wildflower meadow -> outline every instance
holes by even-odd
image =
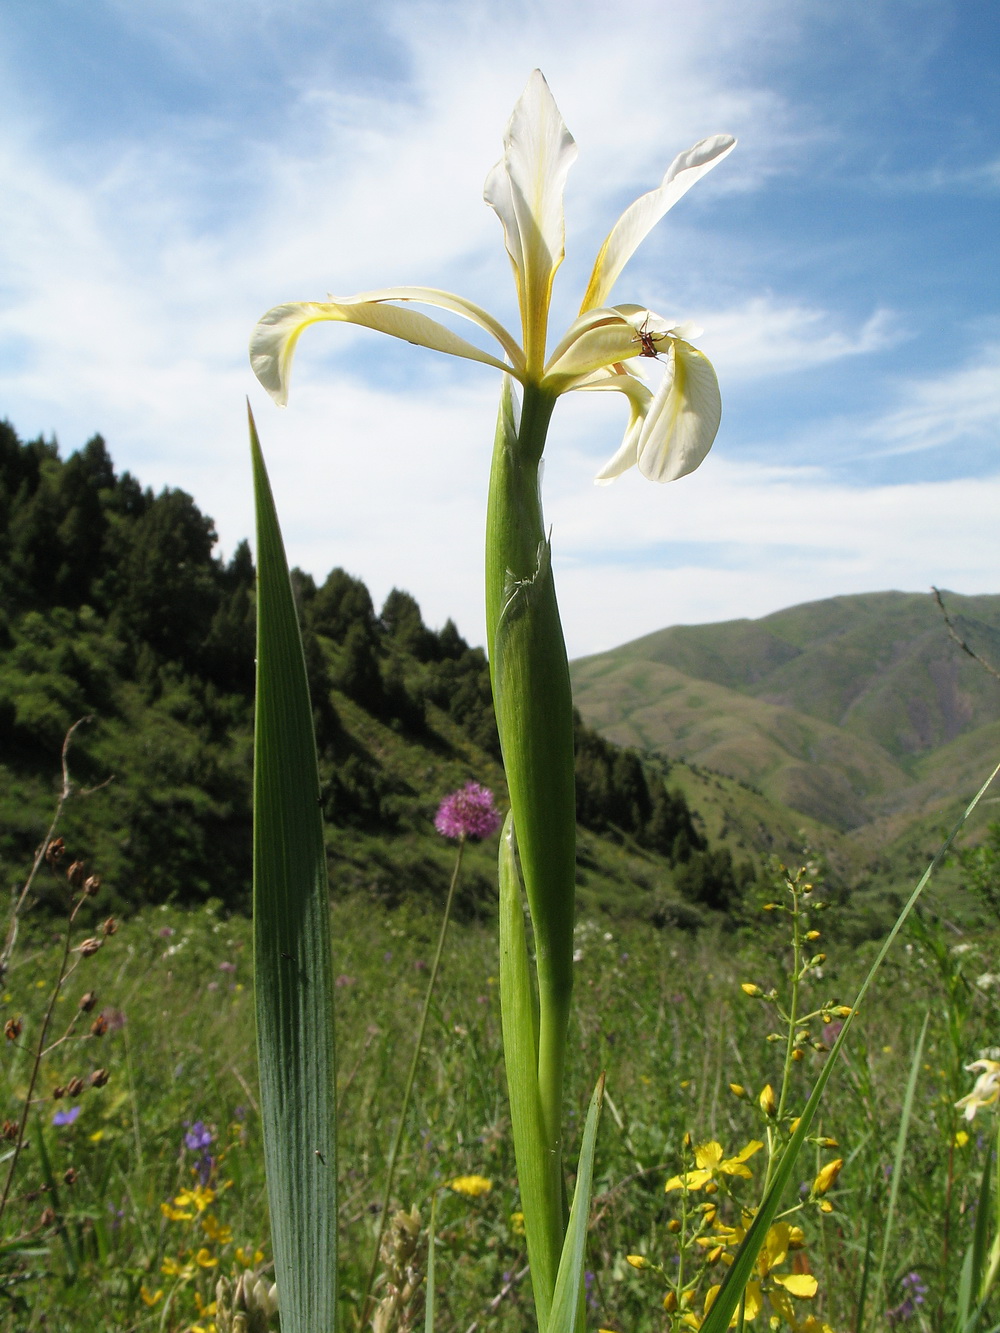
[[[803,845],[798,863],[764,862],[730,909],[678,925],[580,906],[573,702],[539,482],[549,422],[566,392],[617,390],[628,408],[624,440],[596,478],[605,485],[633,466],[651,483],[677,483],[705,460],[720,424],[722,391],[692,327],[635,304],[608,304],[628,259],[665,213],[737,146],[718,132],[677,155],[658,186],[636,200],[606,234],[570,329],[549,347],[549,302],[564,250],[563,188],[577,149],[544,78],[535,70],[513,112],[484,196],[499,219],[520,305],[519,336],[467,298],[416,286],[272,308],[251,333],[251,366],[282,405],[299,336],[314,322],[352,323],[494,368],[502,376],[489,496],[484,498],[489,672],[502,766],[491,779],[464,756],[455,786],[419,792],[427,831],[450,870],[445,894],[387,900],[340,885],[337,851],[326,838],[317,736],[330,724],[315,693],[315,649],[301,632],[301,588],[290,573],[266,469],[267,425],[249,420],[258,546],[252,915],[209,901],[108,912],[101,868],[60,829],[65,805],[77,797],[66,736],[61,795],[13,900],[0,967],[4,1019],[0,1327],[16,1330],[170,1330],[174,1333],[522,1332],[674,1333],[752,1327],[803,1333],[868,1333],[891,1328],[969,1333],[1000,1328],[999,989],[992,861],[978,870],[991,888],[957,912],[932,877],[990,784],[990,773],[883,938],[847,930],[823,859]],[[489,353],[412,307],[430,305],[471,322],[498,345]],[[457,913],[466,876],[487,874],[499,889],[485,911]]]

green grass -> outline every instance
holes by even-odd
[[[20,1245],[0,1256],[6,1294],[0,1313],[2,1329],[185,1330],[199,1323],[195,1294],[207,1305],[218,1274],[236,1268],[236,1249],[269,1251],[255,1072],[248,921],[208,909],[185,911],[143,909],[79,967],[55,1008],[62,1019],[90,988],[113,1026],[106,1036],[60,1047],[43,1062],[38,1102],[3,1231]],[[594,1079],[606,1069],[608,1096],[598,1145],[589,1251],[593,1327],[650,1332],[665,1327],[657,1277],[626,1264],[625,1255],[642,1254],[670,1269],[679,1196],[662,1192],[666,1178],[684,1169],[683,1136],[718,1140],[730,1155],[762,1130],[755,1094],[781,1074],[778,1046],[767,1042],[768,1011],[740,991],[740,982],[780,983],[784,945],[774,913],[743,935],[686,934],[585,913],[578,929],[577,995],[568,1101],[576,1134],[566,1157],[573,1162]],[[990,1133],[981,1113],[963,1147],[953,1137],[962,1124],[952,1104],[972,1085],[962,1066],[996,1043],[1000,1017],[996,986],[975,981],[994,966],[997,937],[962,936],[933,925],[914,934],[895,953],[828,1092],[819,1133],[837,1138],[845,1163],[828,1216],[805,1210],[806,1258],[821,1287],[813,1307],[836,1330],[853,1327],[870,1197],[879,1243],[911,1057],[925,1012],[930,1015],[886,1265],[887,1291],[868,1291],[869,1328],[879,1328],[905,1274],[917,1270],[928,1287],[925,1326],[936,1327],[937,1302],[950,1310]],[[426,1225],[432,1193],[457,1175],[483,1175],[494,1183],[479,1199],[439,1193],[436,1223],[436,1328],[530,1329],[530,1302],[522,1239],[513,1218],[518,1202],[501,1055],[495,939],[490,925],[473,920],[454,926],[447,948],[398,1165],[395,1203],[420,1208]],[[377,1227],[383,1175],[438,921],[433,903],[405,903],[393,910],[354,893],[333,907],[338,1028],[343,1326],[349,1330]],[[24,1018],[18,1044],[5,1043],[0,1086],[5,1116],[15,1116],[27,1078],[27,1054],[58,956],[50,929],[22,934],[2,999],[2,1016]],[[198,1180],[184,1134],[198,1120],[211,1128],[213,1202],[192,1220],[170,1220],[161,1209]],[[812,995],[849,1001],[866,965],[866,951],[832,944]],[[53,1102],[52,1087],[103,1064],[112,1074],[106,1086]],[[801,1104],[824,1056],[814,1052],[795,1068]],[[806,1183],[831,1152],[811,1147],[798,1175]],[[81,1108],[73,1125],[54,1127],[52,1114],[73,1104]],[[201,1249],[219,1266],[184,1268]],[[43,1144],[57,1190],[44,1192]],[[729,1083],[744,1084],[755,1100],[735,1098]],[[214,1241],[201,1223],[217,1218]]]

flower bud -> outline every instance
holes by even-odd
[[[20,1018],[12,1018],[7,1020],[4,1026],[4,1033],[8,1041],[16,1041],[21,1034],[23,1026]]]
[[[74,1076],[68,1082],[65,1089],[66,1095],[73,1097],[77,1096],[84,1090],[84,1082],[80,1077]]]
[[[812,1185],[811,1192],[813,1196],[823,1195],[833,1186],[844,1164],[843,1159],[834,1159],[823,1167],[817,1175]]]
[[[748,1099],[749,1095],[746,1088],[742,1085],[737,1083],[730,1083],[729,1087],[734,1096],[741,1099]]]
[[[103,1087],[109,1081],[110,1075],[109,1071],[105,1068],[100,1068],[90,1073],[89,1082],[91,1087]]]
[[[93,955],[101,948],[102,940],[95,937],[91,937],[83,941],[78,947],[78,951],[82,957],[88,957]]]
[[[671,1219],[667,1224],[667,1231],[672,1234],[678,1234],[681,1230],[681,1222],[677,1219]]]
[[[626,1262],[634,1268],[641,1271],[650,1267],[649,1261],[643,1256],[634,1254],[626,1256]]]
[[[88,991],[79,999],[78,1007],[81,1012],[90,1012],[95,1006],[97,1002],[97,993],[94,991]]]
[[[772,1085],[767,1084],[759,1095],[758,1102],[763,1112],[769,1117],[773,1117],[777,1112],[777,1103]]]
[[[76,890],[83,886],[85,875],[85,864],[81,861],[74,861],[69,867],[66,873],[69,884],[72,889]]]
[[[673,1290],[669,1290],[664,1297],[662,1305],[664,1310],[668,1313],[672,1313],[677,1310],[678,1306],[676,1294]]]
[[[757,985],[753,983],[741,983],[741,988],[743,992],[752,998],[760,998],[763,994],[762,989]]]
[[[109,1026],[107,1018],[102,1014],[97,1017],[92,1024],[90,1030],[92,1037],[99,1038],[107,1033]]]

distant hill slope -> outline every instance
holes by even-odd
[[[886,848],[929,822],[938,822],[976,787],[1000,753],[1000,683],[955,644],[931,595],[886,592],[833,598],[787,609],[761,619],[669,628],[572,664],[575,698],[584,720],[615,742],[718,771],[753,787],[770,800],[849,838],[860,849]],[[959,635],[983,658],[1000,666],[1000,596],[944,596]]]

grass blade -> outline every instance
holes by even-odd
[[[283,1333],[334,1333],[337,1301],[335,1082],[332,968],[327,875],[312,717],[301,639],[279,526],[252,414],[250,424],[257,526],[257,686],[254,759],[254,971],[261,1106],[272,1238]]]
[[[545,1333],[574,1333],[581,1304],[585,1252],[588,1229],[597,1133],[604,1091],[605,1077],[603,1073],[598,1080],[590,1105],[585,1125],[573,1201],[559,1266],[551,1312]]]
[[[425,1316],[424,1328],[426,1333],[433,1333],[434,1328],[436,1296],[435,1263],[435,1229],[437,1192],[432,1193],[429,1223],[428,1225]]]
[[[954,840],[1000,771],[998,764],[967,807],[921,877],[882,945],[860,989],[853,1005],[822,1069],[793,1134],[778,1165],[769,1188],[725,1277],[715,1300],[701,1327],[700,1333],[725,1333],[754,1269],[757,1257],[780,1206],[782,1196],[791,1179],[797,1158],[807,1136],[824,1091],[859,1008],[883,963],[891,946],[934,872],[947,854]]]
[[[884,1280],[890,1241],[894,1223],[909,1127],[914,1101],[916,1085],[922,1062],[923,1051],[930,1015],[930,1010],[925,1016],[911,1062],[901,1115],[893,1161],[890,1194],[876,1285],[876,1291],[884,1296],[885,1290]]]

